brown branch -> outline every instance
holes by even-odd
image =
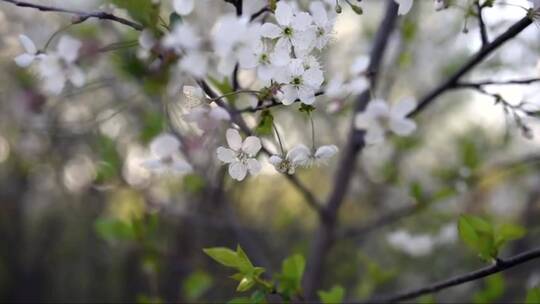
[[[482,48],[486,46],[489,42],[488,34],[487,32],[487,28],[482,14],[485,7],[484,5],[481,5],[479,0],[476,0],[475,4],[477,11],[477,17],[479,25],[480,35],[481,36]]]
[[[458,276],[435,283],[424,287],[385,297],[375,297],[368,302],[372,303],[393,303],[401,301],[410,300],[426,294],[430,294],[445,289],[483,278],[493,274],[498,273],[533,260],[540,258],[540,247],[514,256],[507,259],[498,259],[496,264],[489,266]]]
[[[248,107],[243,109],[239,109],[235,112],[242,113],[253,113],[265,110],[279,106],[284,106],[284,104],[280,102],[276,99],[273,99],[271,103],[265,105],[261,105],[256,107]],[[319,91],[314,94],[315,97],[319,96],[324,95],[324,91]],[[294,103],[300,102],[300,99],[295,99]]]
[[[23,7],[30,8],[45,12],[56,12],[68,14],[77,16],[80,19],[75,22],[80,23],[92,18],[103,20],[107,20],[123,24],[132,28],[138,31],[142,31],[143,26],[139,24],[134,22],[117,16],[110,13],[100,11],[98,12],[84,12],[84,11],[68,9],[59,7],[36,4],[28,2],[13,0],[0,0],[1,1],[9,3],[19,7]]]
[[[540,82],[540,78],[529,78],[525,79],[518,79],[498,81],[493,80],[489,80],[474,82],[458,82],[454,85],[452,89],[469,88],[476,88],[484,86],[493,85],[526,85],[531,84],[536,82]]]
[[[353,174],[357,156],[358,153],[364,144],[363,139],[363,132],[356,130],[353,117],[351,124],[347,143],[343,150],[338,169],[333,182],[333,188],[328,198],[327,203],[321,218],[321,225],[316,232],[308,262],[303,284],[306,297],[309,300],[315,300],[315,293],[319,286],[323,272],[324,261],[335,240],[335,233],[337,213],[343,202]],[[397,17],[398,5],[392,0],[387,0],[385,15],[377,31],[370,54],[370,63],[368,67],[368,74],[371,78],[371,85],[373,89],[376,86],[377,78],[386,48],[391,35],[393,33]],[[354,115],[363,110],[369,101],[371,96],[369,89],[361,94],[357,99],[354,108]]]
[[[500,35],[494,40],[488,44],[473,56],[456,72],[445,81],[422,98],[421,98],[417,107],[413,112],[409,114],[409,117],[413,117],[419,113],[429,105],[441,95],[447,91],[454,88],[461,78],[471,70],[486,59],[490,54],[509,40],[515,37],[525,29],[532,24],[532,20],[528,17],[524,17],[509,28],[507,31]]]

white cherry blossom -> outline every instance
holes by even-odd
[[[435,240],[429,235],[412,235],[408,232],[404,230],[399,230],[389,234],[387,237],[387,241],[389,245],[396,249],[400,250],[409,255],[414,257],[418,257],[427,255],[431,253],[435,244]]]
[[[176,13],[183,16],[188,15],[194,10],[195,0],[173,0],[173,7]]]
[[[313,104],[315,100],[315,93],[320,87],[324,80],[323,73],[319,68],[313,67],[305,70],[303,61],[300,59],[292,59],[288,67],[276,75],[276,80],[284,85],[282,87],[282,104],[289,105],[293,103],[298,99],[305,104]]]
[[[279,48],[291,49],[291,47],[294,47],[295,51],[309,50],[313,47],[316,36],[312,23],[313,19],[307,12],[295,12],[291,6],[283,1],[280,1],[277,5],[275,15],[278,25],[271,23],[266,23],[261,27],[262,36],[273,39],[278,39],[277,46]]]
[[[302,167],[308,167],[324,165],[338,152],[338,147],[334,145],[327,145],[321,146],[316,149],[308,149],[305,145],[299,144],[294,148],[290,150],[285,159],[281,159],[282,162],[280,164],[278,157],[271,160],[276,168],[280,168],[288,166],[293,168]]]
[[[239,62],[241,67],[245,69],[252,69],[256,68],[258,78],[265,83],[268,83],[275,75],[279,70],[279,68],[285,66],[290,60],[288,50],[276,48],[273,50],[261,40],[259,40],[251,46],[243,48],[239,53]]]
[[[80,41],[68,36],[62,36],[57,46],[57,51],[49,54],[40,60],[39,65],[39,72],[41,77],[44,82],[44,86],[45,90],[53,94],[59,94],[63,89],[67,81],[71,82],[74,86],[79,87],[84,85],[86,78],[83,72],[75,63],[78,57],[79,50],[82,45]]]
[[[204,93],[201,88],[190,86],[183,86],[183,92],[189,104],[195,104],[196,106],[190,109],[190,112],[184,115],[186,121],[196,123],[199,128],[203,130],[209,130],[217,128],[220,122],[230,120],[230,115],[224,108],[217,106],[210,106],[206,104]]]
[[[324,48],[328,43],[330,39],[333,29],[335,22],[335,14],[329,15],[323,3],[318,1],[315,1],[310,4],[310,11],[313,17],[313,21],[315,25],[315,32],[316,36],[315,41],[315,47],[320,50]]]
[[[383,100],[377,99],[371,101],[364,112],[358,114],[355,118],[355,125],[357,129],[366,130],[365,142],[369,144],[376,144],[384,141],[386,132],[389,130],[400,136],[407,136],[413,133],[416,129],[416,123],[411,119],[407,118],[408,114],[412,112],[416,106],[416,102],[411,99],[406,99],[391,107]]]
[[[408,13],[411,9],[413,4],[413,0],[393,0],[399,5],[398,14],[399,15],[404,15]]]
[[[174,136],[167,133],[163,133],[152,140],[150,144],[150,157],[141,164],[146,168],[154,172],[162,174],[163,173],[168,173],[177,174],[192,172],[192,167],[183,157],[180,152],[181,142]]]
[[[24,35],[19,35],[19,40],[25,51],[25,53],[19,55],[14,59],[16,64],[21,67],[27,67],[31,65],[34,61],[41,58],[46,55],[38,55],[38,50],[33,42],[28,36]]]
[[[202,42],[200,36],[194,27],[184,21],[183,23],[176,24],[171,32],[164,36],[163,40],[163,44],[165,47],[175,49],[179,53],[183,50],[191,50],[199,48]]]
[[[157,41],[153,33],[150,29],[144,29],[139,37],[138,41],[139,45],[139,49],[137,53],[137,56],[141,59],[145,59],[149,57],[152,49],[155,45]]]
[[[243,141],[238,131],[234,129],[227,129],[226,136],[229,148],[223,147],[218,147],[217,152],[217,156],[219,160],[229,165],[228,170],[230,176],[237,181],[241,181],[246,177],[248,170],[251,175],[255,175],[259,173],[261,169],[261,165],[255,157],[261,148],[261,142],[259,138],[254,136],[249,136]]]
[[[309,159],[310,154],[310,150],[305,145],[299,144],[290,150],[285,156],[281,155],[273,155],[269,158],[269,162],[276,168],[276,170],[282,173],[293,174],[295,173],[297,167],[305,165],[307,159]]]

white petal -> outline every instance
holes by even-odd
[[[270,59],[272,64],[279,67],[286,66],[290,61],[290,55],[289,57],[290,48],[287,46],[282,46],[278,48],[276,45],[273,52],[270,55]]]
[[[326,10],[321,2],[317,1],[313,1],[310,5],[310,12],[312,13],[314,22],[318,25],[320,26],[324,26],[328,21],[327,11]]]
[[[306,70],[303,76],[304,82],[313,88],[316,89],[320,88],[320,87],[324,80],[323,72],[318,68],[309,68],[311,69]]]
[[[230,149],[223,147],[218,147],[216,151],[217,155],[217,158],[221,161],[225,163],[231,163],[235,161],[236,161],[236,157],[237,153],[234,151]]]
[[[265,23],[261,28],[261,35],[264,37],[274,39],[280,37],[282,33],[282,29],[276,25],[271,23]]]
[[[413,120],[409,119],[391,119],[390,122],[390,129],[396,134],[402,136],[407,136],[413,133],[416,129],[416,124]]]
[[[154,35],[151,30],[147,29],[144,29],[139,37],[138,41],[140,46],[144,49],[147,50],[151,49],[155,44],[156,42]]]
[[[27,53],[31,55],[35,55],[37,53],[37,49],[35,45],[31,39],[28,36],[24,35],[19,35],[19,40],[21,44]]]
[[[273,155],[269,158],[269,162],[273,165],[276,166],[280,165],[283,161],[282,157],[281,157],[277,155]]]
[[[300,12],[295,15],[292,21],[292,25],[295,31],[304,31],[308,29],[312,24],[312,16],[305,12]]]
[[[391,116],[397,118],[401,118],[405,117],[410,113],[416,108],[416,101],[411,98],[407,98],[402,100],[391,108]]]
[[[367,144],[378,144],[383,142],[385,138],[385,130],[376,125],[373,125],[368,129],[364,138]]]
[[[315,153],[315,157],[319,159],[328,159],[334,156],[338,151],[338,147],[334,145],[327,145],[319,147]]]
[[[293,87],[293,86],[288,85],[284,87],[283,88],[283,96],[282,100],[281,100],[284,105],[290,105],[295,102],[298,97],[298,90]]]
[[[375,123],[375,122],[371,113],[367,112],[361,112],[356,115],[355,120],[355,126],[357,129],[364,130],[368,129],[371,125]]]
[[[229,112],[227,112],[224,108],[220,107],[213,107],[210,111],[210,118],[211,116],[214,120],[218,120],[229,121],[231,118]]]
[[[55,95],[59,95],[62,91],[65,85],[66,80],[65,76],[61,73],[59,73],[50,76],[46,78],[44,78],[44,82],[43,85],[45,90],[50,93]]]
[[[247,160],[247,165],[249,172],[251,175],[255,175],[259,173],[260,172],[262,167],[260,163],[260,162],[253,158],[251,158]]]
[[[35,58],[35,56],[27,53],[25,53],[15,57],[14,62],[20,67],[27,67],[31,65]]]
[[[294,31],[292,38],[292,45],[300,51],[304,51],[312,49],[314,47],[314,43],[316,38],[316,34],[315,31],[311,30],[308,30],[304,31]]]
[[[305,145],[299,144],[291,149],[287,154],[287,159],[288,159],[296,166],[305,166],[307,163],[309,159],[310,154],[310,150]]]
[[[292,7],[283,1],[281,1],[276,5],[275,16],[277,21],[279,25],[285,26],[289,25],[292,21],[293,17],[293,11]]]
[[[388,105],[384,100],[376,99],[370,102],[367,107],[366,110],[368,112],[372,115],[376,117],[383,116],[388,116],[390,111],[390,109]]]
[[[199,52],[190,52],[182,58],[179,64],[181,69],[185,71],[198,78],[202,78],[206,75],[208,68],[208,58],[203,54]]]
[[[84,73],[80,68],[76,67],[72,67],[68,70],[67,75],[67,77],[72,84],[76,87],[81,87],[85,84],[86,78],[85,74]]]
[[[408,13],[412,7],[413,3],[413,0],[394,0],[399,6],[398,15],[404,15]]]
[[[258,63],[258,59],[256,54],[249,48],[244,48],[240,50],[238,54],[240,67],[246,69],[251,69],[256,67]]]
[[[82,45],[80,41],[69,36],[62,36],[59,42],[57,47],[60,57],[64,59],[66,62],[71,63],[75,61],[77,59],[79,50]]]
[[[176,154],[173,158],[173,162],[171,165],[171,169],[176,173],[184,173],[191,172],[193,169],[191,165],[183,159],[180,155]]]
[[[150,144],[150,149],[152,154],[159,159],[171,157],[173,154],[178,153],[181,145],[180,141],[176,137],[171,134],[167,133],[163,133],[152,140]]]
[[[273,77],[275,73],[275,68],[266,65],[262,65],[258,67],[257,72],[257,76],[263,81],[270,81]]]
[[[193,11],[194,7],[194,0],[174,0],[173,3],[173,7],[176,13],[180,15],[188,15]]]
[[[315,101],[315,91],[309,87],[307,86],[301,86],[298,91],[298,95],[302,103],[310,105],[314,103]]]
[[[229,174],[232,178],[236,180],[241,181],[246,177],[247,171],[247,166],[240,162],[234,162],[229,165],[228,170]]]
[[[261,147],[261,142],[259,138],[254,136],[250,136],[245,139],[245,140],[242,145],[242,151],[246,153],[250,156],[254,156],[258,153],[262,146]]]
[[[235,151],[239,151],[242,147],[242,139],[239,133],[236,129],[231,129],[231,128],[226,131],[226,139],[228,144],[231,149]]]
[[[369,65],[369,61],[370,61],[369,57],[364,55],[360,55],[362,56],[357,56],[350,67],[350,73],[355,76],[366,71]]]

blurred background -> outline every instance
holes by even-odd
[[[54,32],[71,22],[69,16],[19,8],[0,1],[0,223],[0,302],[223,302],[235,297],[235,282],[227,278],[231,273],[204,255],[202,248],[218,246],[234,247],[239,243],[255,263],[277,273],[284,258],[296,252],[307,257],[318,219],[298,191],[268,164],[258,176],[238,184],[229,178],[215,157],[215,148],[223,143],[225,126],[205,133],[182,117],[190,106],[178,92],[189,80],[150,71],[136,56],[137,32],[112,23],[89,20],[64,31],[83,41],[81,65],[88,76],[84,88],[68,88],[58,97],[44,95],[34,72],[17,67],[12,59],[23,51],[17,36],[27,34],[40,49]],[[322,284],[326,289],[337,283],[346,288],[346,299],[367,299],[372,295],[407,289],[481,267],[483,263],[457,239],[456,220],[461,213],[481,214],[497,223],[516,223],[528,228],[526,237],[507,246],[501,256],[511,255],[536,246],[540,235],[540,127],[535,117],[523,118],[533,135],[530,140],[492,97],[469,89],[449,92],[416,118],[419,128],[413,137],[404,138],[391,137],[382,145],[366,147],[359,160],[349,194],[339,214],[342,229],[374,225],[339,240],[328,257]],[[448,76],[481,46],[476,19],[465,15],[466,2],[436,13],[431,0],[416,0],[412,12],[400,20],[398,31],[393,35],[377,95],[393,103],[410,96],[419,98]],[[382,1],[361,1],[365,13],[360,17],[347,8],[337,19],[333,41],[321,56],[326,79],[347,74],[352,63],[369,52],[370,44],[383,10]],[[534,261],[504,273],[444,291],[424,301],[451,302],[518,302],[524,299],[527,288],[540,283],[540,263]],[[540,28],[535,24],[509,42],[466,78],[471,81],[540,78]],[[148,141],[171,128],[181,131],[187,157],[197,170],[185,176],[154,175],[141,165],[148,153]],[[319,97],[315,117],[318,144],[344,145],[351,115],[353,96],[336,99]],[[496,36],[525,15],[529,1],[512,0],[484,11],[490,37]],[[279,108],[273,112],[279,129],[283,130],[285,146],[309,142],[309,122],[295,111]],[[529,85],[486,86],[486,90],[513,104],[525,102],[540,106],[540,81]],[[301,170],[296,174],[322,201],[330,191],[337,158],[326,166]],[[215,0],[200,0],[189,20],[207,34],[217,16],[235,11],[230,4]],[[33,0],[37,3],[88,10],[97,10],[103,4],[92,0],[55,1]],[[254,12],[265,5],[265,1],[246,1],[245,12]],[[122,47],[102,53],[94,49],[122,41]],[[374,221],[387,214],[398,214],[398,218],[387,223]],[[242,84],[249,84],[253,75],[245,71],[240,74]],[[258,115],[249,114],[244,116],[250,126],[256,126]],[[161,15],[168,16],[170,8],[166,2]]]

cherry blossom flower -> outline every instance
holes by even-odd
[[[286,173],[291,175],[295,173],[296,168],[304,164],[309,157],[310,151],[305,145],[299,144],[290,150],[285,156],[281,155],[273,155],[269,158],[269,162],[276,168],[276,170],[282,173]]]
[[[83,86],[86,78],[83,72],[75,63],[78,57],[79,50],[82,45],[80,41],[68,36],[62,36],[57,46],[57,51],[47,55],[39,61],[39,73],[44,82],[44,87],[46,91],[55,94],[59,94],[64,87],[67,81],[71,82],[74,86],[79,87]]]
[[[145,59],[149,57],[152,49],[155,45],[157,41],[153,33],[150,29],[144,29],[141,33],[138,40],[139,46],[140,47],[137,53],[137,56],[142,59]]]
[[[180,70],[198,78],[203,78],[206,74],[208,70],[209,58],[205,54],[198,51],[190,51],[185,54],[180,60],[178,64]]]
[[[413,4],[413,0],[393,0],[399,5],[398,14],[399,15],[404,15],[408,13],[411,9]]]
[[[179,54],[183,50],[191,50],[199,48],[201,41],[201,37],[197,32],[195,28],[189,24],[185,22],[176,24],[171,32],[164,36],[163,40],[163,44],[165,47],[175,49]]]
[[[162,174],[165,173],[179,174],[191,172],[193,170],[191,165],[185,161],[180,152],[181,142],[174,136],[167,133],[163,133],[152,140],[150,144],[150,151],[151,155],[149,159],[145,160],[142,165],[146,168],[154,172]]]
[[[246,47],[241,50],[239,54],[239,59],[240,67],[247,69],[257,69],[257,77],[262,81],[266,83],[272,79],[279,70],[279,68],[285,66],[290,60],[288,50],[275,48],[272,52],[269,46],[262,41],[260,39],[250,47]]]
[[[315,25],[315,32],[316,36],[315,41],[315,47],[320,50],[324,48],[328,43],[330,39],[335,22],[335,16],[333,13],[330,17],[322,2],[317,1],[310,3],[310,11],[313,17],[313,21]]]
[[[434,8],[437,12],[438,11],[448,8],[449,4],[449,0],[434,0]]]
[[[416,123],[411,119],[407,118],[408,114],[412,112],[416,106],[416,102],[411,99],[406,99],[391,107],[383,100],[377,99],[371,101],[364,112],[357,114],[355,121],[356,128],[366,131],[365,141],[369,144],[376,144],[384,141],[387,129],[400,136],[407,136],[413,133],[416,129]]]
[[[184,115],[187,121],[196,123],[201,130],[209,130],[217,128],[222,121],[229,121],[231,118],[229,113],[221,107],[215,106],[208,106],[203,100],[206,98],[201,88],[190,86],[184,86],[183,91],[189,104],[196,104],[197,106],[193,107],[190,112]]]
[[[291,47],[298,51],[311,49],[313,47],[316,36],[315,32],[312,26],[312,18],[307,12],[294,12],[293,8],[288,4],[282,1],[277,4],[275,15],[278,25],[271,23],[265,23],[262,27],[262,36],[273,39],[278,39],[277,46],[279,48],[291,49]]]
[[[320,146],[319,148],[311,150],[303,144],[299,144],[288,152],[284,159],[283,156],[273,155],[269,161],[275,166],[277,170],[283,173],[294,174],[297,167],[308,167],[324,165],[339,151],[336,145],[328,145]]]
[[[226,137],[229,147],[230,148],[222,147],[218,147],[217,152],[217,156],[219,160],[229,165],[228,170],[230,176],[237,181],[241,181],[246,177],[248,170],[251,175],[255,175],[259,173],[261,169],[261,165],[255,157],[261,148],[261,142],[259,138],[254,136],[249,136],[243,141],[238,131],[234,129],[228,129],[226,133]]]
[[[45,55],[38,54],[38,50],[33,42],[28,36],[24,35],[19,35],[19,40],[25,51],[26,52],[18,56],[14,59],[16,64],[21,67],[28,67],[36,60],[44,57]]]
[[[412,235],[408,232],[404,230],[399,230],[394,232],[393,232],[387,236],[387,241],[389,245],[396,249],[400,250],[409,255],[414,257],[418,257],[427,255],[431,253],[435,244],[435,240],[431,236],[427,235]]]
[[[191,14],[194,8],[194,1],[196,0],[173,0],[173,7],[176,13],[183,16]]]
[[[323,73],[319,68],[313,67],[304,70],[304,65],[302,59],[292,59],[288,67],[276,75],[276,80],[283,85],[281,89],[283,93],[282,104],[289,105],[293,103],[298,99],[305,104],[313,104],[315,100],[315,93],[320,87],[324,80]]]

